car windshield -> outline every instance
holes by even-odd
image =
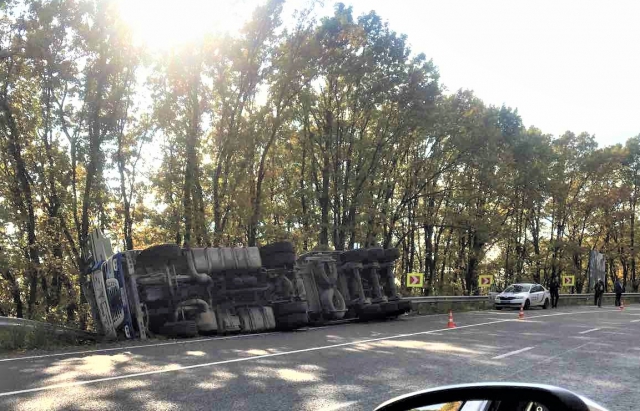
[[[514,293],[529,292],[531,288],[531,285],[527,285],[515,284],[507,287],[504,291],[506,293]]]

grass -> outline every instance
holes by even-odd
[[[54,329],[49,327],[42,327],[30,325],[13,325],[0,328],[0,352],[7,352],[24,350],[39,349],[47,350],[64,346],[74,345],[78,344],[73,339],[63,334],[56,333]]]

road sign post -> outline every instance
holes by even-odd
[[[418,288],[422,288],[424,284],[424,274],[422,273],[408,273],[407,276],[407,282],[406,286],[409,287]]]

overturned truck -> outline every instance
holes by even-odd
[[[340,321],[393,318],[410,311],[410,303],[399,296],[395,283],[394,266],[399,254],[397,249],[370,248],[345,251],[312,252],[297,256],[291,242],[278,242],[261,247],[209,248],[181,248],[174,244],[161,244],[141,250],[113,253],[109,240],[98,231],[93,231],[88,242],[87,255],[91,256],[84,291],[91,306],[96,331],[108,338],[147,338],[154,335],[173,337],[236,333],[252,333],[276,329],[291,330],[311,325]]]

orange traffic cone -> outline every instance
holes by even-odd
[[[456,326],[453,320],[453,317],[451,309],[449,312],[449,317],[448,321],[447,328],[456,328]]]
[[[519,312],[518,319],[520,320],[524,320],[525,318],[523,309],[523,305],[521,305]]]
[[[620,311],[624,310],[624,302],[621,298],[621,303],[619,309]]]

